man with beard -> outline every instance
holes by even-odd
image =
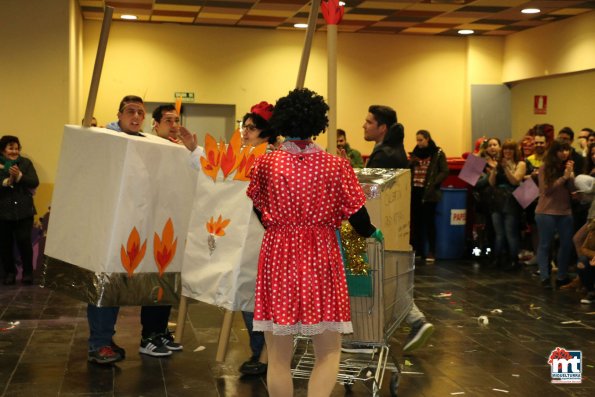
[[[525,178],[532,178],[536,184],[538,180],[539,168],[541,167],[545,153],[548,147],[546,136],[543,132],[537,131],[534,137],[534,142],[535,148],[534,153],[526,158],[527,170]],[[535,254],[537,252],[538,240],[537,226],[535,220],[535,210],[537,203],[537,198],[530,205],[525,208],[526,220],[530,230],[531,245]],[[527,265],[533,265],[537,264],[537,255],[535,255],[527,261]]]
[[[337,147],[338,151],[344,151],[344,155],[341,156],[349,159],[350,163],[353,168],[363,168],[364,164],[361,154],[358,150],[352,149],[346,139],[346,132],[341,129],[337,129]]]
[[[531,167],[532,171],[531,173],[527,172],[527,177],[533,177],[534,181],[537,181],[537,176],[539,167],[543,164],[543,158],[548,147],[545,134],[541,132],[537,132],[534,137],[534,141],[535,149],[533,154],[527,157],[526,161],[528,162]]]

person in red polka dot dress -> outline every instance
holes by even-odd
[[[364,205],[366,199],[348,160],[327,153],[310,139],[323,132],[328,124],[328,106],[320,95],[307,89],[296,89],[277,101],[270,123],[273,130],[287,138],[280,148],[259,158],[252,169],[251,179],[247,192],[265,229],[259,260],[255,296],[254,331],[264,331],[269,357],[267,383],[270,397],[293,396],[293,388],[290,369],[294,334],[312,336],[316,361],[308,386],[308,396],[329,396],[334,386],[339,366],[341,340],[340,333],[352,333],[349,299],[344,269],[336,232],[344,219],[349,219],[356,231],[364,236],[382,239],[382,233],[372,225]]]

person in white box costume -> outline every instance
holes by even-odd
[[[90,334],[88,342],[89,346],[88,361],[100,364],[109,364],[125,359],[125,350],[116,344],[112,339],[115,332],[115,326],[119,310],[119,306],[105,307],[99,307],[92,304],[88,304],[87,312]],[[154,357],[170,356],[173,351],[182,350],[182,346],[174,341],[173,337],[167,328],[168,320],[171,309],[170,305],[142,306],[141,311],[142,336],[138,352]],[[145,117],[145,110],[142,98],[130,95],[123,98],[120,103],[117,122],[108,123],[107,128],[116,131],[137,136],[142,136],[140,131]]]
[[[324,131],[328,124],[328,106],[322,97],[307,89],[296,89],[277,101],[270,123],[274,131],[288,138],[277,150],[261,156],[254,165],[247,193],[251,199],[265,229],[259,260],[255,299],[254,331],[264,331],[269,360],[267,378],[269,395],[274,397],[294,395],[290,369],[294,334],[308,335],[313,339],[316,364],[309,381],[308,396],[329,396],[334,386],[339,366],[342,333],[352,333],[350,306],[344,267],[336,232],[344,219],[349,219],[357,232],[364,236],[382,239],[382,233],[372,225],[364,205],[366,199],[348,160],[329,154],[313,143],[312,138]]]

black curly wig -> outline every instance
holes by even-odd
[[[328,121],[327,112],[329,108],[322,97],[315,92],[305,88],[291,90],[288,95],[279,99],[276,103],[274,113],[270,120],[271,127],[279,134],[286,137],[294,137],[304,139],[308,139],[318,135],[324,131],[328,125]]]

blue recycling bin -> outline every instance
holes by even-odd
[[[435,255],[437,259],[459,259],[463,257],[465,253],[466,225],[466,209],[467,189],[449,188],[442,188],[442,198],[438,203],[436,209],[436,250]]]

